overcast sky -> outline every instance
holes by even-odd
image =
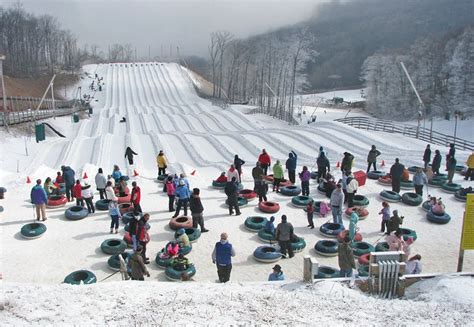
[[[168,54],[171,43],[174,52],[178,45],[182,55],[197,54],[202,56],[207,54],[209,35],[212,31],[227,30],[240,38],[295,23],[308,18],[319,0],[179,0],[169,1],[157,0],[22,0],[23,7],[28,11],[37,14],[48,14],[57,17],[62,26],[70,30],[78,37],[80,44],[98,44],[106,54],[109,43],[131,43],[137,48],[138,56],[148,54],[148,45],[151,46],[152,55],[160,55],[162,43]],[[2,4],[10,5],[18,0],[0,0]]]

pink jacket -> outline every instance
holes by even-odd
[[[166,182],[166,186],[167,194],[168,196],[176,194],[175,193],[176,188],[175,185],[172,183],[174,182]]]
[[[322,201],[324,202],[321,202],[320,207],[320,212],[321,216],[324,216],[330,212],[331,210],[329,206],[326,202]]]

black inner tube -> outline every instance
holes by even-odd
[[[78,206],[74,206],[69,209],[73,212],[79,212],[83,210],[83,207]]]

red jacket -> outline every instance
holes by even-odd
[[[60,175],[59,174],[56,178],[55,183],[64,183],[64,178]]]
[[[75,184],[73,187],[73,193],[75,198],[80,199],[82,198],[82,188],[81,184]]]
[[[221,176],[223,175],[219,176],[216,180],[216,182],[221,183],[226,183],[228,181],[226,176]]]
[[[266,165],[270,165],[271,161],[271,160],[270,156],[266,153],[262,153],[262,155],[261,153],[258,159],[259,162]]]
[[[139,187],[137,186],[132,188],[131,199],[131,200],[135,205],[140,203],[141,195],[141,191]]]

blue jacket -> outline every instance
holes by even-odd
[[[73,186],[75,182],[75,173],[73,169],[70,167],[68,166],[64,168],[62,176],[63,176],[64,180],[66,185],[71,186]]]
[[[112,175],[111,176],[116,180],[114,181],[119,182],[120,178],[121,176],[122,178],[122,174],[118,169],[117,171],[113,171]]]
[[[276,273],[274,272],[270,274],[269,273],[268,281],[281,281],[285,280],[285,278],[283,272]]]
[[[215,246],[215,260],[218,265],[230,265],[231,263],[231,257],[236,254],[234,254],[231,244],[227,242],[223,244],[222,242],[217,242]]]
[[[43,204],[47,203],[48,200],[47,195],[44,189],[41,185],[36,185],[32,188],[30,198],[31,198],[31,202],[36,205]]]
[[[270,233],[274,235],[275,233],[275,227],[273,222],[269,221],[267,221],[264,227],[265,232],[266,232]]]
[[[297,164],[297,155],[293,150],[290,154],[289,152],[289,157],[286,162],[286,169],[291,170],[296,170]]]
[[[176,188],[175,194],[180,200],[189,199],[190,197],[190,192],[187,186],[185,185],[181,185]]]
[[[420,173],[415,173],[415,175],[413,177],[413,181],[414,185],[424,185],[428,184],[427,176],[422,172]]]

